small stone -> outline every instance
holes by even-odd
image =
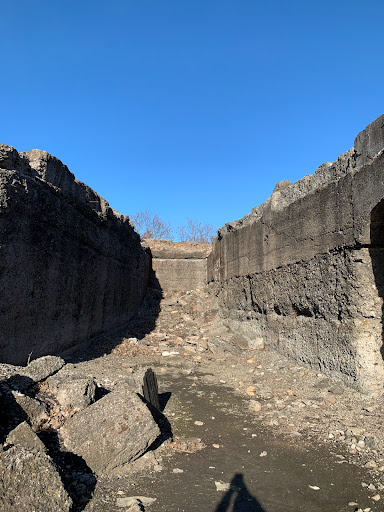
[[[176,474],[179,474],[184,472],[185,471],[179,468],[174,468],[172,472]]]
[[[255,400],[250,400],[249,403],[249,409],[253,412],[259,412],[262,408],[262,407],[261,403]]]
[[[375,484],[374,486],[372,483],[368,485],[368,489],[371,490],[376,490]]]
[[[313,486],[309,485],[309,488],[313,490],[320,490],[320,487],[316,486]]]
[[[219,444],[212,444],[213,447],[217,449],[221,447],[220,446]]]
[[[381,497],[379,494],[375,494],[377,495],[374,495],[371,499],[377,502],[378,501],[382,498]]]
[[[262,451],[264,452],[261,452],[259,456],[262,457],[263,457],[267,456],[267,452],[266,451]]]
[[[331,395],[327,395],[329,396],[324,397],[323,402],[325,406],[331,406],[335,404],[336,403],[336,399],[335,396]]]
[[[265,343],[263,338],[256,338],[248,341],[248,346],[250,349],[259,350],[264,350],[265,348]]]
[[[350,427],[346,430],[351,432],[353,436],[361,436],[365,433],[366,429],[357,427]]]
[[[356,506],[359,504],[355,502],[350,502],[349,501],[348,506]]]
[[[194,424],[198,426],[200,426],[204,425],[204,422],[200,421],[195,421]]]
[[[130,497],[118,498],[116,500],[116,506],[119,507],[130,507],[136,504],[141,504],[145,506],[149,506],[156,501],[157,498],[153,498],[141,496],[134,496]]]
[[[228,491],[230,488],[230,483],[225,483],[221,481],[215,481],[216,490],[219,491]]]
[[[364,465],[364,467],[369,469],[373,469],[377,467],[377,463],[373,460],[369,461]]]
[[[254,396],[255,394],[256,388],[253,386],[248,386],[245,391],[248,396]]]

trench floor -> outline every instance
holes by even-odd
[[[131,368],[151,366],[157,374],[160,395],[165,405],[164,413],[172,429],[173,443],[169,437],[162,445],[131,464],[123,476],[99,475],[92,498],[83,506],[75,509],[87,512],[128,512],[129,508],[119,506],[119,499],[136,495],[157,499],[144,509],[151,512],[384,512],[384,461],[382,448],[384,419],[382,402],[364,396],[316,371],[301,366],[267,349],[256,351],[231,349],[229,336],[220,329],[220,322],[210,310],[208,296],[200,292],[163,298],[155,323],[146,333],[140,332],[140,322],[124,335],[101,339],[90,347],[83,347],[66,359],[80,373],[94,376],[99,385],[111,389],[126,377]],[[143,323],[149,319],[144,314]]]

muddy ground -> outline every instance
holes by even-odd
[[[259,350],[243,350],[231,344],[232,335],[223,324],[206,289],[188,292],[169,294],[163,297],[155,290],[148,296],[136,321],[124,332],[102,337],[89,346],[85,345],[64,355],[67,362],[79,373],[94,376],[100,386],[109,390],[128,377],[132,370],[143,365],[152,367],[157,373],[165,420],[161,444],[133,463],[124,475],[117,477],[107,475],[99,477],[91,499],[84,504],[76,503],[76,509],[88,512],[111,512],[129,510],[122,498],[133,496],[157,498],[144,509],[153,512],[249,512],[301,512],[384,511],[384,466],[383,403],[381,397],[369,398],[347,387],[341,382],[299,365],[266,348]]]

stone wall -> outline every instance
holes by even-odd
[[[152,255],[152,267],[161,288],[165,291],[183,291],[197,289],[206,287],[207,283],[207,257],[211,250],[211,245],[202,243],[192,242],[173,242],[162,240],[145,239],[145,242],[150,248]]]
[[[16,364],[26,364],[28,357],[34,358],[47,354],[54,354],[105,331],[122,326],[133,317],[146,290],[150,266],[150,257],[141,246],[139,237],[131,226],[128,218],[111,209],[106,201],[87,186],[77,180],[59,160],[45,152],[35,150],[20,154],[10,146],[0,145],[0,326],[0,361]]]
[[[226,225],[219,232],[208,260],[208,277],[212,287],[218,296],[222,316],[229,319],[235,331],[241,330],[251,338],[264,338],[265,343],[302,362],[318,368],[322,372],[338,376],[359,389],[372,392],[383,389],[384,380],[382,316],[384,284],[384,114],[357,136],[354,148],[339,157],[336,162],[323,164],[312,176],[307,176],[295,183],[281,182],[267,201],[242,219]]]

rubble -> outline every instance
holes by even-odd
[[[0,454],[0,509],[9,512],[16,510],[63,512],[82,509],[89,500],[96,481],[91,472],[99,474],[124,472],[129,463],[142,456],[160,435],[160,430],[154,418],[160,419],[157,379],[152,369],[145,367],[132,370],[130,384],[124,381],[110,391],[102,388],[94,377],[76,372],[76,366],[64,362],[61,358],[48,356],[36,360],[25,367],[1,365],[3,378],[0,382],[0,396],[2,403],[1,433],[3,450]],[[143,501],[137,505],[143,507]]]
[[[108,394],[87,408],[79,412],[67,421],[60,430],[60,435],[66,449],[82,457],[90,468],[97,474],[119,470],[144,453],[156,439],[160,433],[159,429],[145,403],[125,385],[121,385],[118,389]]]
[[[0,510],[7,512],[17,511],[52,512],[69,512],[73,502],[65,489],[56,467],[51,458],[44,451],[36,450],[36,446],[32,449],[20,446],[13,446],[0,454]]]

